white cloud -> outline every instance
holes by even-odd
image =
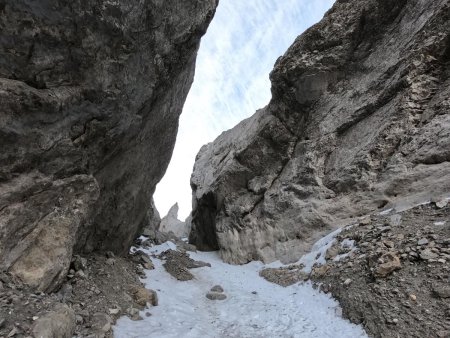
[[[195,80],[187,99],[180,120],[179,132],[172,159],[166,174],[157,187],[155,195],[155,203],[162,216],[166,214],[168,210],[175,202],[179,203],[180,211],[179,218],[185,218],[191,210],[191,191],[189,182],[196,154],[202,145],[212,141],[223,131],[229,129],[268,103],[270,99],[270,87],[269,74],[277,58],[282,55],[300,33],[321,19],[325,11],[332,6],[333,0],[221,0],[214,19],[202,41],[197,60]]]

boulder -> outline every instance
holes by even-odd
[[[93,323],[91,329],[96,333],[100,335],[104,334],[110,331],[112,327],[113,322],[112,318],[108,315],[104,313],[95,313],[92,317],[92,321]]]
[[[76,319],[74,311],[71,308],[64,304],[58,304],[53,311],[46,314],[42,317],[36,320],[32,330],[33,336],[35,338],[71,338],[74,332],[76,324]]]
[[[30,196],[22,195],[24,200],[13,205],[14,213],[0,213],[0,222],[5,220],[6,227],[0,227],[0,267],[7,268],[24,282],[37,290],[46,292],[54,290],[63,282],[70,265],[73,249],[77,236],[77,230],[81,224],[89,221],[90,204],[94,202],[98,195],[98,186],[96,181],[91,177],[84,175],[77,175],[73,177],[52,182],[48,181],[47,190]],[[50,210],[46,210],[46,206],[50,203],[57,204]]]
[[[147,304],[151,304],[153,306],[157,306],[158,304],[158,299],[156,291],[147,289],[143,287],[133,287],[130,291],[132,295],[133,299],[138,305],[143,306],[147,306]]]

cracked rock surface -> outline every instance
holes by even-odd
[[[0,270],[11,271],[25,282],[41,291],[53,291],[60,285],[68,269],[73,252],[110,251],[119,254],[126,253],[140,228],[157,218],[151,206],[152,195],[169,162],[175,141],[179,116],[194,75],[195,59],[200,40],[213,16],[217,0],[196,0],[185,2],[174,0],[125,1],[7,0],[0,2],[0,207]]]
[[[448,0],[428,1],[423,0],[403,1],[372,0],[352,1],[338,0],[321,21],[301,35],[277,62],[270,76],[272,84],[272,99],[268,105],[203,147],[198,154],[191,179],[193,199],[192,229],[189,240],[201,250],[220,250],[224,261],[241,264],[253,260],[294,262],[319,238],[352,217],[360,216],[405,200],[413,203],[450,192],[450,5]]]

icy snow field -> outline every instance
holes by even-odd
[[[310,284],[299,284],[284,288],[268,282],[259,276],[259,272],[265,265],[259,261],[240,266],[231,265],[223,263],[217,253],[191,252],[190,256],[194,259],[211,263],[211,268],[207,267],[189,270],[196,276],[194,280],[183,282],[178,281],[165,271],[160,260],[154,258],[155,269],[147,272],[146,287],[158,291],[159,305],[141,313],[143,321],[132,321],[126,317],[122,317],[114,328],[115,338],[149,338],[153,337],[158,338],[230,338],[234,337],[245,338],[268,338],[283,337],[320,338],[324,337],[343,338],[367,337],[363,329],[341,318],[339,304],[329,296],[314,290]],[[211,301],[204,296],[216,283],[223,287],[228,298],[223,301]],[[148,254],[159,253],[170,248],[175,249],[174,243],[169,242],[146,250]],[[152,316],[146,317],[144,312],[151,312]],[[332,239],[332,235],[327,238],[327,244]]]

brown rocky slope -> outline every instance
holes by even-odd
[[[278,268],[266,268],[260,271],[260,275],[269,281],[284,286],[311,280],[314,287],[326,293],[330,293],[340,302],[343,317],[348,319],[354,323],[363,325],[368,335],[376,338],[405,337],[412,338],[433,337],[446,338],[450,336],[450,203],[445,199],[404,210],[402,206],[362,217],[324,237],[314,245],[312,252],[303,257],[298,263]]]
[[[219,249],[224,260],[233,263],[243,263],[253,260],[271,260],[296,261],[319,237],[353,217],[363,215],[406,199],[411,203],[445,195],[450,189],[450,1],[404,0],[400,1],[378,0],[338,0],[321,21],[300,36],[282,57],[278,59],[270,76],[272,83],[272,99],[267,106],[202,148],[197,157],[191,180],[194,204],[190,242],[202,249]]]
[[[200,40],[214,14],[218,0],[169,1],[146,1],[49,1],[7,0],[0,2],[0,210],[0,270],[9,271],[31,286],[41,291],[56,290],[67,274],[73,251],[83,253],[99,250],[123,254],[127,252],[139,229],[153,218],[152,195],[169,162],[176,136],[179,115],[193,79],[196,54]]]
[[[446,203],[437,208],[435,204],[419,206],[407,211],[385,215],[372,215],[350,227],[345,228],[338,236],[332,247],[328,249],[326,263],[313,269],[311,276],[323,292],[329,292],[338,299],[343,309],[343,315],[355,323],[362,324],[371,337],[435,337],[446,338],[450,336],[450,206]],[[343,243],[353,240],[354,248],[343,259],[336,259],[336,255],[343,249]]]

